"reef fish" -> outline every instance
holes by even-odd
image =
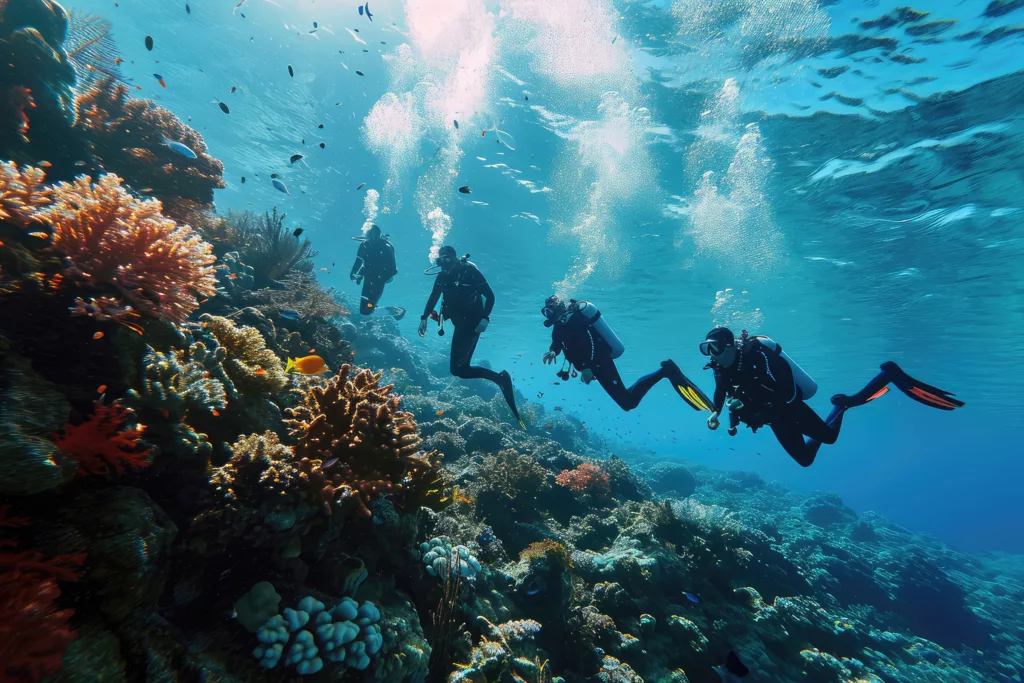
[[[156,78],[161,87],[166,88],[167,86],[165,81],[161,75],[157,74],[153,74],[154,78]]]
[[[365,183],[360,183],[357,187],[356,189],[357,191],[362,189],[365,185]]]
[[[301,235],[304,231],[304,229],[300,227],[298,227],[293,231],[292,235],[297,238],[301,236]]]
[[[230,114],[229,106],[222,102],[219,102],[219,108],[226,114]]]
[[[459,124],[457,120],[453,120],[455,129],[458,130],[459,128]]]
[[[290,163],[293,164],[300,160],[304,158],[302,154],[295,154],[290,157]]]
[[[187,14],[191,14],[191,9],[189,5],[189,4],[186,3],[185,7]]]
[[[701,603],[701,599],[699,593],[685,592],[687,599],[694,603]]]
[[[468,186],[462,186],[458,188],[458,191],[463,194],[471,194],[472,192],[471,188],[467,185]]]
[[[273,187],[283,193],[290,195],[287,186],[281,181],[275,178],[272,182]]]
[[[279,313],[281,317],[290,320],[298,320],[300,316],[297,311],[285,309],[286,310],[280,310]]]
[[[176,153],[184,157],[191,159],[197,159],[198,157],[194,151],[186,145],[182,143],[170,140],[165,138],[163,145],[167,147]]]
[[[151,36],[147,35],[145,38],[145,45],[148,51],[152,51],[154,48],[154,41]]]
[[[305,375],[312,375],[321,374],[329,371],[323,358],[317,355],[311,355],[301,358],[293,358],[288,360],[285,370],[285,372],[295,372]]]
[[[293,77],[294,77],[294,71],[292,65],[288,65],[288,71],[290,76]]]

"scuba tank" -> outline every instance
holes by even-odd
[[[818,388],[816,382],[790,357],[785,352],[779,344],[767,336],[753,336],[752,339],[755,339],[768,349],[782,358],[790,367],[793,375],[795,384],[800,388],[803,400],[808,400],[816,394]]]
[[[590,328],[607,343],[611,351],[611,358],[616,359],[623,355],[625,346],[611,328],[595,305],[586,301],[570,301],[570,314],[579,314],[588,320]]]

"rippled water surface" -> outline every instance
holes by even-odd
[[[393,236],[401,272],[382,302],[420,311],[431,282],[421,274],[433,249],[446,242],[472,255],[497,290],[498,304],[478,356],[510,369],[525,395],[579,413],[591,428],[615,434],[634,447],[731,468],[753,469],[796,488],[838,490],[856,509],[872,509],[965,547],[1024,549],[1020,495],[1024,371],[1019,342],[1024,312],[1024,123],[1024,3],[1013,0],[916,3],[794,0],[447,0],[375,0],[372,22],[352,2],[293,0],[189,0],[151,1],[74,0],[68,6],[110,19],[127,79],[197,128],[224,167],[228,187],[217,195],[218,210],[278,207],[304,226],[320,251],[321,278],[357,297],[346,276],[361,225],[374,220]],[[824,412],[829,394],[857,389],[886,358],[966,399],[968,407],[953,414],[929,411],[896,394],[849,415],[842,439],[808,471],[796,466],[766,433],[713,434],[663,386],[636,411],[625,415],[597,388],[562,384],[538,362],[548,342],[537,311],[551,291],[594,300],[628,346],[620,367],[626,379],[648,372],[669,356],[710,391],[696,346],[715,323],[769,334],[787,347],[824,387],[812,405]],[[278,172],[292,194],[275,191],[270,174]],[[424,343],[441,351],[447,340],[430,335]],[[412,335],[417,314],[402,323]]]

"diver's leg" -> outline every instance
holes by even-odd
[[[376,308],[379,300],[383,293],[385,282],[382,278],[376,277],[366,277],[363,282],[360,303],[360,310],[361,314],[366,315],[372,314]]]
[[[886,393],[889,384],[891,383],[912,399],[928,406],[944,410],[952,410],[964,406],[963,402],[955,399],[953,394],[919,381],[905,373],[896,363],[889,361],[881,365],[881,372],[860,391],[852,395],[837,394],[831,398],[833,405],[845,408],[860,406]]]
[[[465,324],[461,326],[454,326],[452,342],[450,368],[452,375],[464,379],[485,379],[495,383],[501,385],[503,380],[500,374],[489,369],[471,365],[472,357],[480,337],[472,330],[476,327]]]
[[[628,390],[624,385],[614,362],[610,357],[597,361],[591,369],[595,377],[606,392],[625,412],[636,408],[642,398],[657,381],[665,377],[663,370],[642,378]]]
[[[814,461],[818,449],[809,449],[800,428],[792,418],[792,415],[783,414],[769,425],[780,444],[794,460],[804,467],[809,467]]]

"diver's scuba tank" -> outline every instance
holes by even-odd
[[[816,393],[818,388],[816,382],[790,357],[785,352],[779,344],[767,336],[753,336],[752,339],[755,339],[768,349],[782,358],[790,367],[793,375],[795,384],[800,388],[803,401],[813,397]]]
[[[572,300],[570,304],[570,311],[573,315],[579,314],[588,320],[590,328],[607,343],[611,351],[611,359],[617,359],[625,352],[625,346],[611,328],[595,305],[586,301],[578,301]]]

